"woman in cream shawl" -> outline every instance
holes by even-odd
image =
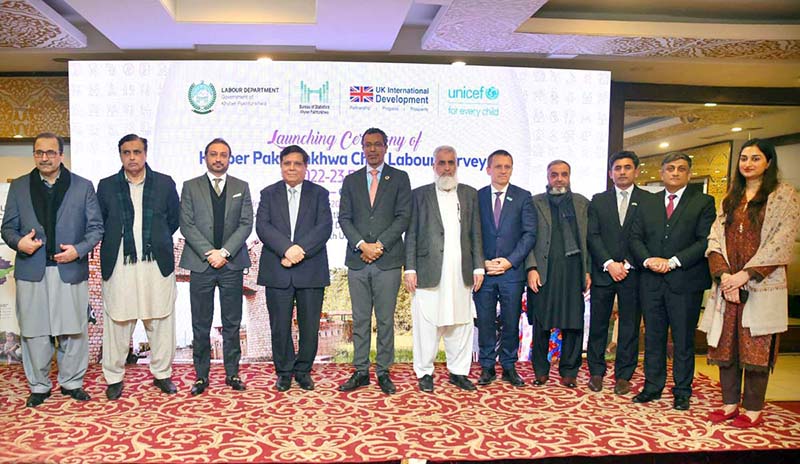
[[[793,244],[800,225],[800,199],[792,186],[778,181],[777,155],[771,143],[758,139],[753,139],[743,144],[731,187],[723,201],[722,210],[712,227],[706,252],[714,282],[699,329],[707,333],[709,348],[708,361],[719,366],[723,406],[709,414],[708,420],[716,424],[733,418],[733,425],[742,429],[760,424],[769,373],[774,366],[778,349],[778,334],[788,329],[786,269],[792,255]],[[740,399],[745,413],[739,415]],[[741,386],[744,373],[744,396]]]

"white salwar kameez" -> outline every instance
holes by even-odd
[[[148,261],[143,260],[142,215],[144,180],[138,183],[132,183],[129,179],[128,183],[134,210],[133,232],[139,259],[135,264],[124,264],[123,242],[120,245],[118,257],[111,276],[108,281],[103,281],[104,317],[104,328],[102,366],[105,379],[108,385],[122,381],[124,374],[124,368],[130,342],[137,320],[142,320],[151,349],[150,371],[157,380],[171,377],[175,348],[175,301],[177,295],[175,273],[163,277],[156,260]]]
[[[460,218],[458,200],[456,189],[446,192],[436,188],[440,214],[444,227],[444,242],[443,261],[440,281],[438,286],[433,288],[417,288],[412,300],[413,348],[413,367],[418,378],[428,375],[432,375],[440,338],[444,339],[447,366],[450,373],[458,375],[467,375],[470,369],[473,332],[473,323],[471,307],[471,286],[464,283],[461,268]]]

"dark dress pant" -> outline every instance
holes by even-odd
[[[521,305],[522,293],[525,287],[525,282],[511,282],[492,276],[486,276],[482,286],[473,297],[476,307],[479,336],[479,362],[482,368],[489,369],[494,369],[497,356],[497,304],[500,303],[500,327],[499,360],[503,369],[508,369],[514,366],[518,359],[519,337],[519,322],[521,311]]]
[[[639,302],[638,276],[632,270],[626,279],[619,282],[615,282],[608,286],[592,286],[591,292],[590,330],[587,348],[587,362],[591,376],[604,376],[606,372],[605,350],[608,342],[608,333],[615,295],[618,299],[618,316],[619,326],[615,366],[615,379],[630,380],[638,364],[639,344],[639,337],[642,314]]]
[[[291,376],[298,373],[303,374],[310,373],[317,353],[321,312],[324,295],[324,287],[306,288],[296,288],[290,285],[286,288],[266,287],[266,299],[270,322],[273,359],[277,376]],[[297,320],[299,336],[298,341],[298,347],[296,353],[292,336],[292,323],[295,305],[297,309]]]

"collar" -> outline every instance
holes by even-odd
[[[623,191],[627,192],[629,199],[634,189],[634,184],[632,184],[629,188],[625,189],[621,189],[615,185],[614,188],[617,195],[618,195]]]
[[[680,200],[685,192],[687,187],[688,187],[688,183],[687,185],[672,194],[677,195],[676,196],[675,201],[680,201]],[[671,193],[669,193],[665,188],[665,198],[668,202],[669,195],[671,195]]]
[[[489,184],[491,185],[491,188],[492,196],[496,196],[494,195],[499,192],[505,195],[508,189],[510,184],[506,184],[503,188],[499,190],[495,188],[493,184]]]
[[[207,175],[208,179],[212,182],[212,186],[215,178],[220,178],[222,183],[225,183],[227,179],[227,173],[224,173],[224,174],[220,176],[216,176],[210,172],[208,171],[207,170]]]
[[[294,187],[289,186],[289,184],[285,182],[284,183],[287,192],[287,196],[290,195],[290,189],[295,188],[297,193],[301,193],[304,182],[302,182],[298,184]]]
[[[371,174],[372,169],[377,169],[378,173],[378,175],[379,179],[381,175],[385,165],[385,162],[380,164],[377,168],[372,168],[371,166],[367,165],[366,166],[366,173],[368,177],[372,175]]]
[[[55,184],[59,179],[62,172],[61,166],[59,166],[59,169],[54,181],[52,184],[43,176],[42,176],[41,172],[37,170],[38,174],[39,174],[40,180],[51,186]]]
[[[125,171],[124,174],[126,181],[130,184],[136,185],[140,185],[144,183],[146,178],[146,170],[145,168],[144,175],[141,180],[142,181],[137,182],[133,182],[128,175]]]

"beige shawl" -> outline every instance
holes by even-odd
[[[760,245],[754,256],[746,263],[745,268],[764,266],[779,266],[776,270],[768,275],[760,283],[752,279],[743,287],[749,290],[749,297],[743,309],[742,322],[743,326],[749,328],[753,336],[757,336],[785,332],[788,325],[788,300],[786,267],[792,258],[793,244],[800,228],[800,197],[793,187],[782,182],[768,197],[763,225],[760,236]],[[708,346],[716,347],[720,338],[725,308],[725,301],[717,284],[714,282],[698,329],[707,333]],[[728,262],[725,239],[725,212],[720,212],[710,231],[706,257],[712,252],[720,253]]]

